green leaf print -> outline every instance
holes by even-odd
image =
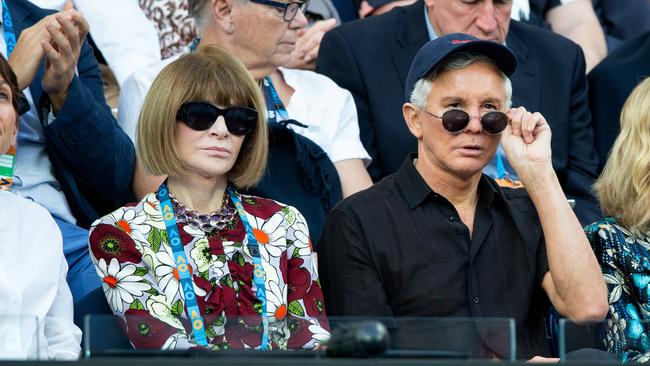
[[[223,326],[225,323],[225,318],[221,315],[219,315],[215,320],[213,324],[215,326]]]
[[[171,314],[179,317],[182,315],[183,311],[183,305],[181,300],[179,299],[172,305],[171,310]]]
[[[149,271],[148,268],[144,267],[137,267],[134,273],[134,275],[138,276],[142,276],[146,275]]]
[[[158,252],[161,246],[163,239],[163,235],[160,229],[158,229],[154,227],[152,227],[148,237],[148,242],[150,243],[151,247],[154,252]]]
[[[288,309],[290,313],[295,315],[301,317],[305,316],[305,313],[303,309],[298,300],[295,300],[288,304]]]
[[[139,299],[134,299],[136,300],[132,303],[131,304],[129,308],[131,309],[138,310],[144,310],[144,306],[143,305],[140,301]]]
[[[206,336],[210,339],[211,339],[215,338],[217,334],[216,333],[212,326],[208,326],[206,329]]]

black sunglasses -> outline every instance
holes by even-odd
[[[309,3],[309,0],[303,1],[293,1],[286,3],[270,0],[250,0],[251,2],[274,7],[284,9],[283,20],[286,22],[290,22],[294,19],[300,9],[304,13],[305,13]]]
[[[443,127],[448,131],[454,133],[458,133],[462,131],[466,128],[470,121],[470,115],[464,111],[456,109],[446,111],[442,116],[437,116],[425,110],[426,113],[442,120]],[[504,112],[497,111],[485,113],[480,119],[480,121],[484,132],[491,135],[495,135],[501,133],[507,125],[508,121],[508,117]]]
[[[248,134],[254,129],[257,122],[258,112],[254,109],[247,107],[233,107],[222,109],[206,102],[186,102],[181,105],[177,113],[177,119],[183,122],[189,127],[198,131],[203,131],[209,129],[216,121],[219,116],[224,116],[226,127],[231,134],[238,136],[242,136]]]

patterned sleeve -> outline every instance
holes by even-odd
[[[603,342],[609,352],[616,354],[622,362],[646,362],[650,360],[650,341],[646,329],[646,325],[642,323],[639,311],[639,307],[635,300],[633,293],[634,284],[629,282],[635,274],[625,274],[625,255],[619,243],[626,243],[622,233],[609,223],[596,223],[584,228],[599,262],[608,291],[609,313],[605,323]]]
[[[146,204],[132,207],[124,207],[96,221],[91,227],[89,238],[90,254],[102,283],[104,293],[113,312],[119,318],[134,348],[139,349],[153,349],[178,350],[199,347],[189,338],[186,330],[192,329],[186,320],[181,318],[185,308],[180,296],[178,282],[173,278],[175,265],[170,256],[166,255],[163,243],[166,239],[164,223],[152,220],[146,211],[155,206]]]
[[[287,322],[290,334],[287,347],[291,349],[301,348],[312,349],[322,342],[329,340],[329,325],[325,316],[324,302],[318,275],[316,255],[313,251],[306,220],[298,210],[292,207],[285,207],[284,209],[287,220],[287,278],[288,292],[287,296],[288,310]]]

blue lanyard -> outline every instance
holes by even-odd
[[[504,163],[501,155],[500,155],[498,150],[497,149],[496,158],[496,174],[498,179],[504,178],[506,174],[506,171]]]
[[[172,249],[186,303],[187,310],[194,332],[196,343],[203,346],[208,344],[203,321],[196,299],[191,276],[189,272],[187,257],[183,248],[168,190],[166,183],[163,183],[158,190],[158,198],[161,205],[161,209],[167,232],[168,239]],[[261,350],[269,350],[269,327],[268,323],[265,281],[265,272],[263,268],[259,248],[259,244],[255,238],[250,225],[246,217],[246,213],[234,189],[230,185],[227,191],[238,212],[247,234],[249,251],[254,262],[253,281],[256,286],[256,296],[262,306],[262,335]]]
[[[189,270],[187,258],[181,241],[172,204],[170,200],[166,183],[163,183],[160,187],[157,192],[161,207],[162,215],[166,226],[167,236],[173,252],[174,260],[177,270],[185,299],[188,317],[190,318],[196,343],[202,346],[207,346],[207,339],[203,320],[196,299],[196,295],[193,286],[193,282]]]
[[[240,200],[231,186],[229,186],[227,191],[238,212],[240,218],[245,228],[248,240],[248,246],[250,254],[254,262],[253,279],[256,286],[256,296],[258,300],[260,300],[262,307],[262,335],[261,350],[268,350],[269,348],[268,342],[269,336],[268,332],[269,328],[267,313],[267,307],[265,281],[265,272],[263,268],[259,248],[259,244],[254,235],[246,216],[246,213]]]
[[[4,37],[7,48],[7,60],[14,49],[16,42],[16,37],[13,28],[13,26],[10,14],[9,9],[6,4],[5,0],[2,0],[3,18]]]
[[[288,119],[288,113],[269,77],[262,78],[262,87],[264,94],[266,104],[268,123],[275,123],[282,119]]]

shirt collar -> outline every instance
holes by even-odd
[[[429,17],[428,10],[428,9],[425,3],[424,6],[424,12],[425,22],[429,39],[430,41],[438,38],[438,36],[432,26],[432,24]]]
[[[424,6],[424,18],[427,31],[429,39],[429,41],[434,40],[438,38],[437,34],[433,28],[428,12],[428,9],[425,3]],[[504,41],[503,45],[507,46],[507,42]]]
[[[404,161],[396,174],[396,181],[411,211],[425,201],[430,196],[436,198],[441,197],[431,189],[417,170],[414,163],[414,159],[417,158],[417,154],[411,154]],[[503,194],[499,186],[495,181],[483,174],[478,184],[479,201],[487,206],[491,206],[495,197],[501,197]]]

